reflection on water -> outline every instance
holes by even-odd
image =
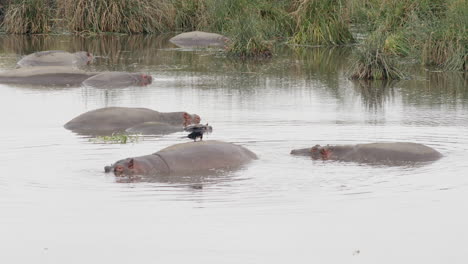
[[[150,72],[154,79],[150,86],[119,89],[65,88],[0,85],[2,95],[0,145],[0,165],[5,171],[0,176],[0,246],[0,259],[10,263],[89,263],[85,256],[93,256],[93,262],[129,263],[159,260],[164,263],[274,263],[295,262],[346,263],[354,260],[360,263],[396,263],[403,257],[410,262],[440,263],[450,259],[452,263],[464,263],[468,256],[463,247],[468,239],[466,208],[468,143],[467,76],[460,73],[439,73],[415,70],[413,79],[396,82],[357,82],[346,80],[345,73],[349,65],[348,58],[352,48],[317,48],[299,49],[279,46],[272,60],[240,62],[226,57],[218,50],[190,50],[177,48],[166,40],[172,36],[126,36],[114,35],[82,37],[58,35],[54,36],[0,36],[0,70],[13,69],[20,56],[42,50],[91,51],[96,57],[96,63],[83,68],[90,71],[116,70]],[[140,142],[129,144],[104,144],[94,143],[63,128],[63,124],[83,112],[107,106],[146,107],[165,112],[182,110],[198,114],[215,129],[207,138],[232,142],[249,148],[259,156],[258,160],[240,170],[205,176],[117,178],[103,172],[104,166],[126,157],[146,155],[176,143],[185,142],[186,133],[176,133],[159,137],[144,137]],[[291,149],[330,144],[357,144],[376,141],[409,141],[426,144],[440,151],[444,157],[439,161],[422,166],[390,167],[315,160],[288,155]]]

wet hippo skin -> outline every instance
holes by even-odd
[[[224,47],[229,40],[228,38],[222,35],[218,34],[199,31],[194,31],[192,32],[188,32],[177,35],[169,40],[171,42],[176,45],[180,47],[192,48],[201,47]]]
[[[97,74],[94,72],[87,72],[73,67],[57,66],[40,66],[36,67],[30,67],[14,69],[9,71],[0,72],[0,83],[17,84],[43,85],[44,86],[80,86],[83,81]]]
[[[124,132],[128,129],[135,133],[139,133],[138,127],[148,122],[153,122],[160,123],[163,131],[163,127],[172,126],[179,126],[181,131],[185,125],[186,126],[191,124],[200,122],[200,117],[195,114],[191,115],[186,112],[160,112],[145,108],[115,107],[108,107],[89,111],[78,116],[68,122],[63,126],[66,128],[80,134],[93,135],[109,135],[118,132]],[[157,130],[157,124],[153,123],[153,129]]]
[[[148,85],[152,83],[152,79],[151,75],[142,73],[115,72],[103,72],[105,73],[100,73],[93,76],[85,80],[82,85],[95,88],[123,88],[131,86],[144,86]]]
[[[209,172],[213,170],[226,169],[234,169],[258,158],[255,154],[246,148],[235,144],[219,141],[205,141],[184,143],[176,144],[161,150],[153,154],[120,160],[110,166],[105,166],[105,172],[113,172],[117,176],[147,175],[147,176],[170,175],[186,175],[194,173],[198,173]]]
[[[73,53],[68,52],[59,50],[53,50],[51,51],[43,51],[30,54],[24,57],[17,62],[18,67],[24,67],[47,66],[81,66],[89,64],[93,61],[93,56],[90,52],[81,51]]]

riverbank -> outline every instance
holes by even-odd
[[[198,30],[218,33],[228,36],[231,40],[225,50],[227,55],[244,59],[270,56],[275,53],[275,45],[280,44],[293,45],[299,49],[311,46],[329,46],[359,44],[353,52],[354,66],[347,75],[354,79],[399,79],[408,77],[404,66],[410,64],[420,64],[443,71],[468,71],[468,6],[464,0],[439,0],[435,1],[419,0],[393,0],[385,1],[369,0],[365,1],[349,0],[318,1],[314,0],[281,0],[273,2],[265,0],[232,0],[224,1],[202,0],[191,1],[175,0],[136,0],[132,1],[122,0],[68,0],[64,1],[50,0],[12,0],[3,5],[3,12],[2,30],[8,34],[47,34],[51,33],[84,34],[120,33],[129,34],[155,34]],[[360,41],[358,36],[367,36]]]

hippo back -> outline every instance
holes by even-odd
[[[29,84],[36,85],[80,85],[85,80],[95,75],[97,73],[83,71],[73,67],[55,66],[39,66],[37,67],[28,67],[15,69],[0,73],[0,82],[3,83]]]
[[[143,74],[139,73],[115,72],[105,72],[96,75],[84,81],[83,85],[90,87],[99,88],[122,88],[131,86],[142,85],[142,78]]]
[[[164,149],[153,154],[160,156],[167,164],[172,174],[181,174],[205,171],[236,168],[258,158],[255,154],[249,150],[241,146],[229,143],[218,141],[202,141],[198,142],[194,142],[177,144]]]
[[[64,127],[71,130],[79,133],[100,135],[101,134],[107,134],[115,132],[120,132],[124,131],[128,128],[143,123],[160,119],[160,113],[151,109],[143,108],[112,107],[111,107],[107,107],[94,110],[84,113],[76,117],[64,125]]]
[[[438,159],[442,156],[439,152],[432,148],[418,143],[402,142],[394,142],[390,143],[379,143],[359,144],[355,146],[355,151],[351,152],[345,159],[349,159],[353,160],[358,159],[362,159],[369,162],[384,162],[386,161],[395,163],[408,162],[413,162],[434,161]]]
[[[22,58],[17,64],[20,67],[43,66],[77,66],[86,65],[90,60],[91,55],[89,53],[85,52],[70,53],[65,51],[57,50],[50,51],[43,51],[30,54]]]
[[[229,38],[219,34],[199,31],[190,32],[182,33],[170,39],[169,41],[176,45],[180,47],[224,47]]]

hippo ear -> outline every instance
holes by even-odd
[[[133,158],[131,159],[130,160],[128,164],[128,168],[130,169],[133,169],[134,167],[134,159]]]

